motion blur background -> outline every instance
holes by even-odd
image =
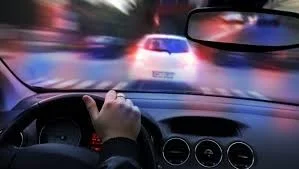
[[[139,42],[145,34],[172,34],[183,36],[184,28],[188,13],[191,9],[212,6],[218,7],[223,6],[231,6],[238,7],[247,6],[268,8],[299,12],[299,4],[297,0],[207,0],[11,0],[7,1],[3,0],[0,3],[0,56],[21,79],[30,85],[41,87],[63,89],[104,89],[135,90],[140,91],[149,90],[182,92],[187,91],[206,94],[246,97],[258,97],[262,99],[278,99],[299,102],[299,96],[293,94],[299,81],[298,68],[299,68],[298,49],[271,53],[246,53],[222,51],[213,49],[189,42],[198,60],[199,74],[194,84],[160,82],[152,81],[138,81],[130,79],[128,72]],[[224,32],[233,29],[239,30],[242,24],[232,25],[208,20],[203,26],[220,25]],[[251,38],[262,38],[260,37],[247,37]],[[224,36],[234,36],[228,34]]]
[[[2,52],[7,51],[27,51],[38,50],[43,51],[47,50],[78,49],[84,47],[82,39],[91,35],[109,35],[125,38],[133,41],[141,37],[146,33],[157,33],[178,34],[182,35],[184,28],[187,14],[191,9],[212,6],[246,6],[250,5],[260,7],[293,10],[299,10],[295,5],[295,0],[257,0],[253,1],[227,0],[28,0],[24,1],[20,0],[1,1],[0,32],[0,48]],[[17,44],[22,41],[24,44]]]

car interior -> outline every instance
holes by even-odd
[[[125,93],[127,97],[133,100],[135,104],[139,106],[142,112],[142,123],[146,136],[140,141],[141,151],[141,158],[145,161],[153,163],[151,167],[162,168],[208,168],[212,167],[223,168],[274,168],[282,168],[286,166],[290,168],[297,168],[297,153],[296,148],[299,140],[296,132],[299,128],[298,106],[252,100],[245,100],[233,98],[216,98],[212,96],[203,96],[183,94],[129,93]],[[72,157],[64,159],[71,161],[66,165],[77,168],[83,167],[75,162],[96,165],[96,153],[90,152],[100,152],[101,148],[100,142],[94,142],[94,132],[87,112],[81,98],[85,94],[89,94],[95,98],[99,107],[102,107],[105,92],[97,92],[87,93],[75,92],[35,93],[18,81],[5,65],[1,64],[1,69],[9,79],[5,83],[18,90],[7,91],[13,94],[13,102],[17,103],[11,110],[1,112],[1,145],[7,144],[11,146],[9,150],[1,149],[1,168],[37,168],[45,162],[45,168],[59,167],[53,156],[66,155]],[[71,145],[69,147],[57,145],[57,150],[46,146],[54,143]],[[9,94],[4,93],[4,101],[10,101]],[[9,162],[15,157],[13,165]],[[73,146],[78,147],[77,151]],[[145,168],[151,166],[147,164]]]
[[[207,168],[266,169],[298,168],[299,151],[297,151],[299,140],[299,103],[285,102],[270,99],[244,98],[233,96],[219,96],[211,94],[201,94],[190,92],[174,92],[116,90],[123,93],[140,108],[142,115],[142,128],[137,141],[139,149],[139,161],[143,169],[168,169],[173,168],[182,169]],[[108,90],[88,90],[82,89],[72,90],[50,89],[29,85],[17,76],[4,59],[0,58],[0,147],[0,168],[23,169],[38,169],[69,168],[78,169],[96,167],[100,162],[98,161],[102,148],[101,136],[96,135],[88,113],[82,100],[83,95],[89,95],[95,99],[99,108],[103,105],[105,96]],[[227,42],[209,41],[198,34],[191,36],[190,31],[192,26],[191,21],[198,18],[191,15],[212,12],[227,12],[228,8],[218,9],[211,8],[202,10],[198,9],[190,13],[186,25],[186,37],[194,42],[211,47],[236,51],[253,51],[260,52],[294,48],[299,44],[276,45],[278,44],[257,45],[253,42],[234,44]],[[255,10],[251,12],[271,14],[299,18],[297,14],[284,13],[273,10]],[[228,9],[231,11],[242,12],[241,10]],[[244,13],[250,11],[244,9]]]

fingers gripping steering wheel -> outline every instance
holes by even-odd
[[[100,153],[93,152],[89,149],[70,145],[60,144],[39,144],[21,148],[17,148],[8,144],[11,137],[17,133],[23,130],[38,117],[37,115],[39,108],[52,102],[67,99],[73,99],[79,102],[82,102],[82,98],[84,94],[67,94],[63,95],[57,96],[38,103],[23,112],[5,129],[0,137],[0,168],[29,169],[39,169],[41,168],[46,169],[61,168],[84,169],[95,168],[103,162],[99,161]],[[140,158],[138,162],[143,169],[155,169],[156,167],[155,158],[152,144],[151,143],[150,138],[145,128],[141,126],[141,130],[137,140],[140,152]],[[103,105],[104,101],[100,96],[91,95],[94,100],[96,101],[98,106]]]

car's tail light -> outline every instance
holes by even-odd
[[[144,50],[137,50],[136,55],[136,61],[143,61],[144,59],[145,52],[142,51]]]
[[[184,67],[188,67],[196,64],[196,56],[192,53],[190,53],[184,57],[183,64]]]
[[[189,54],[185,59],[187,64],[189,64],[190,65],[195,63],[195,56],[193,54]]]
[[[138,66],[143,66],[144,65],[146,52],[144,50],[140,49],[138,49],[134,55],[135,59],[134,60],[135,64],[140,65]]]

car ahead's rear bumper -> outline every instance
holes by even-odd
[[[195,67],[196,66],[191,66],[188,68],[165,69],[162,69],[150,68],[145,65],[133,65],[130,70],[129,72],[129,76],[131,80],[135,81],[142,80],[159,81],[163,81],[182,82],[186,83],[191,84],[195,83],[197,78],[197,71]],[[159,77],[154,77],[153,73],[154,71],[159,72],[165,72],[173,74],[173,75],[174,76],[165,78]]]

